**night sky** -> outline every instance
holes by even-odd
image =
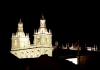
[[[86,42],[88,46],[93,46],[94,43],[98,45],[100,45],[99,41],[100,39],[100,28],[99,30],[100,24],[100,19],[98,13],[99,9],[97,4],[93,2],[66,2],[68,1],[62,2],[58,1],[60,2],[44,1],[42,2],[38,1],[26,2],[22,2],[18,1],[20,2],[13,2],[8,4],[4,3],[1,7],[1,13],[0,15],[1,19],[0,32],[1,30],[0,36],[1,34],[1,39],[2,43],[0,43],[2,48],[5,49],[6,47],[6,51],[9,51],[11,47],[11,35],[17,31],[17,25],[19,21],[20,17],[21,18],[24,26],[24,31],[25,33],[29,33],[30,35],[31,42],[33,42],[33,39],[34,29],[38,29],[40,24],[40,19],[42,15],[42,12],[44,12],[44,16],[46,20],[46,24],[47,28],[52,30],[53,38],[53,45],[55,41],[59,41],[60,45],[65,43],[68,42],[71,44],[71,43],[75,43],[76,41],[80,40],[80,44],[84,44]]]

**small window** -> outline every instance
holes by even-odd
[[[47,52],[47,51],[48,50],[44,51]]]
[[[46,53],[46,50],[45,51]]]
[[[14,54],[17,55],[17,53]]]
[[[26,53],[28,53],[27,50]]]
[[[40,52],[40,50],[37,51]]]

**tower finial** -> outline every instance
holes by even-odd
[[[44,14],[43,16],[44,11],[43,13],[42,11],[42,19],[44,19]]]
[[[21,17],[19,21],[21,22]]]

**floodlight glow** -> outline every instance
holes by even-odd
[[[90,51],[95,50],[95,48],[94,47],[90,48],[92,47],[87,47],[87,50]]]
[[[87,47],[87,50],[90,51],[92,50],[91,47]]]
[[[70,61],[75,64],[77,65],[78,63],[77,62],[77,58],[68,58],[70,59],[65,59],[69,61]]]

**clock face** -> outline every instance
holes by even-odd
[[[44,26],[45,25],[45,21],[43,20],[41,20],[41,26]]]

